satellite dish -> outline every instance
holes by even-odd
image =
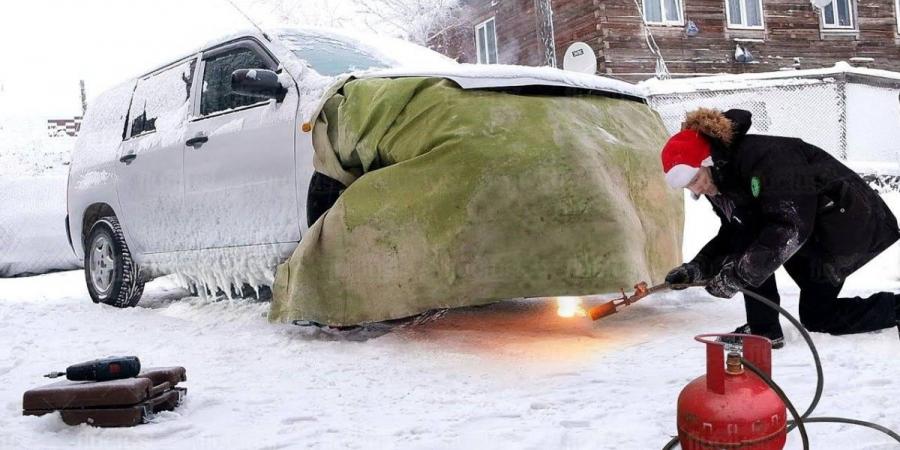
[[[590,74],[596,74],[597,68],[597,62],[596,57],[590,46],[583,42],[576,42],[569,46],[566,51],[563,62],[563,66],[564,70]]]

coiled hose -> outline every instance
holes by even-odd
[[[883,432],[900,443],[900,435],[886,427],[873,423],[859,420],[836,417],[821,417],[809,418],[809,416],[817,406],[823,392],[824,376],[820,358],[817,350],[809,334],[799,321],[781,306],[758,294],[745,289],[740,289],[743,294],[774,309],[791,322],[800,332],[811,351],[816,366],[817,379],[815,395],[809,406],[801,416],[797,411],[784,392],[772,379],[751,363],[741,358],[742,364],[759,377],[776,392],[787,407],[794,419],[789,421],[787,431],[791,431],[796,427],[800,432],[804,450],[809,450],[808,438],[804,423],[843,423],[863,426]],[[664,446],[662,450],[670,450],[680,443],[676,435]]]

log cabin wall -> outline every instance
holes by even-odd
[[[497,25],[498,59],[500,64],[514,64],[534,66],[543,65],[543,47],[538,36],[534,0],[480,0],[463,2],[463,15],[459,25],[444,30],[429,41],[430,47],[463,63],[477,63],[477,54],[475,43],[475,27],[493,17]]]
[[[900,39],[897,16],[898,0],[850,0],[854,26],[851,30],[826,30],[822,24],[821,11],[806,0],[762,0],[763,29],[738,29],[727,26],[726,0],[677,0],[683,9],[682,21],[671,26],[649,26],[672,76],[689,76],[720,73],[766,72],[788,68],[815,68],[831,66],[838,61],[849,61],[853,58],[872,58],[858,63],[872,68],[900,71]],[[649,50],[642,31],[640,14],[633,0],[553,0],[552,5],[558,66],[562,65],[565,50],[573,41],[587,42],[597,54],[599,74],[634,81],[655,75],[655,58]],[[446,30],[430,42],[433,48],[462,62],[476,62],[474,27],[490,17],[495,17],[500,62],[506,64],[543,65],[543,47],[538,36],[534,0],[463,0],[463,13],[458,26]],[[748,63],[736,62],[734,55],[737,44],[753,54],[753,61]],[[688,36],[685,30],[687,21],[691,21],[700,29],[696,35]]]

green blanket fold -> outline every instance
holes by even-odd
[[[645,103],[597,96],[544,96],[461,89],[450,81],[434,78],[352,80],[326,102],[313,130],[317,170],[350,185],[333,207],[310,228],[291,258],[277,269],[270,321],[308,320],[331,325],[347,325],[405,317],[432,309],[482,304],[509,298],[589,294],[613,291],[639,281],[658,282],[668,269],[681,262],[682,194],[666,189],[657,153],[667,137],[662,121]]]

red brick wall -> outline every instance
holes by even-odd
[[[686,37],[683,27],[651,27],[672,75],[757,72],[771,71],[794,66],[794,58],[799,58],[802,69],[830,66],[836,62],[854,57],[870,57],[876,59],[869,67],[900,71],[900,35],[897,31],[896,7],[893,0],[856,0],[857,33],[839,33],[821,31],[819,13],[807,0],[763,0],[765,30],[736,30],[727,28],[724,0],[683,0],[686,20],[692,20],[701,28],[698,36]],[[634,81],[654,75],[655,60],[648,49],[641,32],[641,21],[633,0],[553,0],[554,22],[558,61],[560,67],[566,48],[574,41],[585,41],[598,53],[598,73]],[[432,42],[438,50],[463,62],[475,62],[474,25],[492,16],[496,16],[500,62],[529,65],[541,65],[543,50],[537,36],[533,0],[494,0],[466,0],[466,16],[459,27]],[[738,64],[732,59],[737,39],[751,40],[740,42],[753,53],[756,63]]]

